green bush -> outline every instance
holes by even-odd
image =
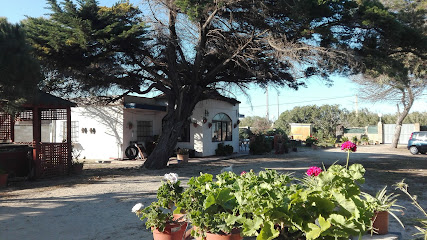
[[[252,154],[257,155],[271,152],[272,148],[273,139],[265,136],[266,135],[260,134],[253,137],[255,138],[250,142],[249,146],[249,150],[250,154]]]
[[[215,150],[215,154],[218,156],[227,156],[232,154],[234,150],[232,146],[230,145],[224,145],[224,143],[219,143],[217,149]]]

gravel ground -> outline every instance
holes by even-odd
[[[200,171],[218,175],[222,168],[233,164],[233,168],[236,173],[252,169],[258,171],[268,168],[284,172],[294,172],[295,176],[302,176],[307,168],[314,165],[321,166],[328,166],[334,163],[345,164],[346,154],[337,148],[315,150],[302,147],[298,151],[283,155],[239,156],[229,159],[206,158],[190,160],[188,164],[177,164],[174,159],[167,169],[159,170],[138,169],[142,161],[111,161],[111,163],[97,163],[96,161],[86,160],[83,174],[44,180],[10,182],[8,187],[0,190],[0,240],[34,239],[52,240],[65,239],[152,239],[151,231],[145,229],[145,225],[130,211],[137,202],[147,205],[155,199],[156,191],[165,173],[174,172],[178,173],[184,186],[190,177],[199,175]],[[410,192],[417,195],[422,206],[427,209],[427,160],[427,155],[412,155],[402,146],[397,149],[390,149],[389,145],[359,146],[358,151],[351,154],[350,163],[362,163],[367,170],[366,179],[363,189],[371,194],[388,184],[390,192],[394,190],[391,185],[404,179],[409,185]],[[402,239],[413,239],[412,234],[416,232],[414,219],[423,215],[411,204],[407,196],[400,195],[398,203],[406,207],[404,215],[399,215],[406,228],[402,229],[394,219],[390,218],[390,231],[402,233]]]

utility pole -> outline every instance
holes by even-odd
[[[358,102],[357,93],[355,96],[355,105],[356,117],[358,117]]]
[[[266,119],[269,120],[269,101],[268,90],[268,86],[266,86],[266,102],[267,108],[266,115]]]
[[[280,95],[278,91],[277,94],[277,119],[279,119],[279,111],[280,113],[279,108],[279,95]]]

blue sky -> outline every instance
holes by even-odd
[[[276,89],[270,87],[268,96],[269,113],[270,119],[275,120],[280,112],[291,109],[296,106],[332,104],[338,104],[342,107],[351,111],[356,109],[356,105],[357,85],[353,84],[350,79],[341,77],[335,77],[333,87],[327,87],[322,81],[313,79],[307,82],[307,88],[301,88],[297,91],[288,88]],[[0,16],[7,17],[9,22],[16,23],[28,16],[33,17],[40,17],[47,13],[46,5],[46,1],[40,0],[16,0],[12,1],[6,0],[0,0]],[[265,93],[265,89],[261,89],[258,87],[253,87],[249,92],[251,99],[249,102],[243,94],[236,94],[236,98],[241,102],[240,107],[240,113],[246,116],[266,116],[267,112],[267,98]],[[358,97],[357,102],[358,109],[367,108],[371,111],[384,114],[391,113],[395,113],[397,109],[395,103],[370,103]],[[420,99],[416,100],[411,111],[427,111],[427,94],[424,94]],[[99,0],[100,5],[112,6],[117,0]],[[141,1],[135,0],[130,1],[137,5]]]

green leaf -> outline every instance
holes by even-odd
[[[258,230],[259,230],[261,225],[264,223],[264,219],[260,217],[254,216],[253,219],[251,219],[243,218],[238,220],[243,223],[243,225],[242,234],[245,236],[252,236],[256,235]]]
[[[331,214],[328,219],[328,221],[335,225],[345,225],[346,221],[344,217],[344,216],[337,214]]]
[[[308,223],[308,228],[309,226],[310,231],[306,232],[306,237],[308,240],[315,239],[319,237],[321,232],[321,228],[315,224],[311,223]]]
[[[257,240],[270,240],[275,238],[279,236],[280,232],[279,231],[275,229],[273,224],[269,222],[264,222],[264,224],[261,230],[259,235],[257,236]]]

